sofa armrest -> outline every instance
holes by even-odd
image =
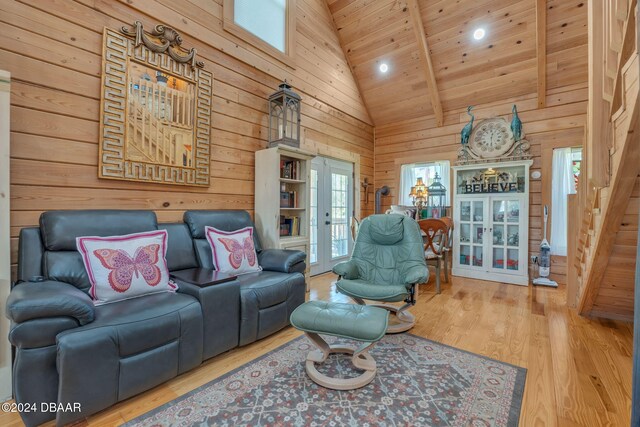
[[[306,259],[306,255],[304,252],[296,250],[278,249],[263,249],[258,256],[258,261],[263,270],[283,272],[284,273],[290,273],[298,270],[293,267],[300,263],[304,263]]]
[[[332,271],[336,274],[340,276],[345,279],[350,280],[359,279],[359,271],[356,264],[352,259],[348,261],[340,262],[333,267]]]
[[[404,278],[403,278],[405,285],[409,286],[410,285],[424,283],[428,280],[429,276],[429,271],[426,265],[413,265],[413,266],[406,268]]]
[[[65,316],[75,318],[81,326],[94,321],[94,304],[88,295],[68,283],[47,280],[40,282],[25,282],[14,287],[10,293],[6,305],[7,317],[14,322],[19,323],[34,319]]]

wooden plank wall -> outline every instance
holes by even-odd
[[[518,109],[526,137],[530,142],[534,162],[530,171],[540,170],[544,179],[532,180],[530,187],[530,219],[529,242],[530,252],[537,253],[542,236],[542,201],[551,199],[549,191],[544,184],[551,175],[551,160],[549,147],[572,146],[581,146],[584,141],[587,106],[587,88],[585,83],[581,83],[549,90],[546,99],[546,108],[538,109],[535,94],[524,97],[516,98],[497,103],[479,105],[475,107],[476,122],[487,117],[502,116],[510,120],[511,108],[514,103],[518,105]],[[469,120],[465,110],[459,110],[446,113],[444,127],[436,127],[434,118],[422,118],[376,127],[375,187],[387,185],[391,188],[391,195],[382,198],[383,209],[387,209],[391,204],[396,204],[401,164],[419,161],[446,160],[455,161],[459,147],[460,131]],[[552,266],[553,278],[563,283],[565,282],[566,261],[564,257],[556,257]],[[543,152],[549,152],[547,156],[543,158]]]
[[[11,102],[11,207],[12,263],[16,261],[17,237],[21,227],[36,225],[41,211],[58,209],[111,208],[156,210],[161,221],[180,220],[185,209],[246,209],[253,213],[254,151],[266,147],[267,97],[285,77],[303,98],[302,112],[303,146],[329,155],[352,152],[361,155],[361,179],[373,180],[373,129],[342,51],[323,0],[297,0],[297,58],[294,70],[222,30],[222,0],[187,0],[178,2],[167,0],[67,0],[60,2],[33,0],[0,2],[0,67],[11,72],[14,80]],[[211,168],[212,183],[209,189],[99,180],[97,174],[102,33],[105,26],[116,28],[131,24],[140,19],[147,28],[162,23],[173,27],[182,34],[185,46],[196,48],[207,69],[214,73],[214,85]],[[373,196],[367,206],[362,199],[362,217],[373,212]]]

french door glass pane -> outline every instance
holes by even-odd
[[[508,249],[507,252],[507,269],[510,270],[518,270],[519,268],[519,253],[518,249]]]
[[[493,204],[493,221],[496,222],[504,222],[505,212],[505,201],[494,201]]]
[[[508,225],[507,228],[507,245],[510,246],[519,246],[519,226],[517,225]]]
[[[504,249],[502,248],[494,248],[493,251],[493,268],[504,269]]]
[[[464,201],[460,203],[460,221],[470,221],[471,205],[471,203],[467,201]]]
[[[461,224],[460,227],[460,241],[463,242],[469,242],[471,241],[470,236],[470,224]]]
[[[470,249],[469,245],[460,245],[460,264],[463,265],[470,265]]]
[[[332,173],[331,204],[331,237],[332,259],[348,255],[349,224],[348,205],[348,176],[341,173]]]
[[[481,224],[474,224],[473,233],[473,243],[476,244],[482,244],[483,242],[483,225]]]
[[[504,226],[502,225],[493,225],[493,245],[504,245]]]
[[[520,213],[519,205],[519,201],[515,200],[511,201],[508,201],[507,204],[508,204],[507,209],[507,222],[512,223],[518,223],[519,221],[519,211]]]
[[[474,201],[473,204],[473,221],[478,222],[482,222],[484,218],[483,217],[484,205],[483,207],[484,202],[480,201]]]
[[[473,265],[476,266],[483,266],[483,247],[481,246],[473,246]]]
[[[314,263],[317,262],[318,253],[318,174],[317,170],[313,169],[310,172],[311,183],[310,181],[310,256],[310,263]]]

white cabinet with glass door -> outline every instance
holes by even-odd
[[[529,167],[532,161],[519,161],[494,164],[459,166],[454,168],[454,212],[453,275],[524,285],[528,285],[528,219]]]
[[[353,244],[350,233],[350,223],[354,208],[353,167],[352,163],[321,157],[315,157],[311,163],[310,194],[310,250],[309,259],[312,275],[319,274],[330,271],[336,263],[349,258]]]

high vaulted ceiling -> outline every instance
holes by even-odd
[[[463,108],[468,105],[494,102],[538,92],[538,83],[546,84],[546,89],[576,84],[584,84],[587,80],[587,13],[586,0],[327,0],[343,47],[372,119],[376,125],[435,114],[433,106],[439,102],[444,112]],[[479,27],[486,29],[486,36],[479,41],[473,39],[472,32]],[[428,55],[432,65],[430,71],[425,61],[424,44],[428,46]],[[389,70],[385,75],[378,70],[382,62],[389,64]],[[426,37],[422,43],[420,35],[423,30]],[[431,70],[434,81],[428,81]],[[435,81],[436,97],[432,90]],[[539,92],[544,94],[545,86]]]

